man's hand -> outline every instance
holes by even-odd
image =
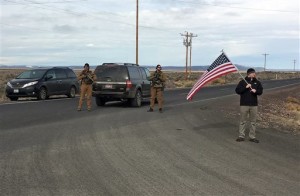
[[[247,88],[251,88],[251,84],[247,84],[246,87]]]
[[[256,89],[251,89],[251,91],[249,92],[256,93]]]

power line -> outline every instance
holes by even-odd
[[[192,4],[197,5],[197,4],[206,6],[223,7],[237,9],[243,9],[257,11],[262,11],[279,12],[294,13],[298,13],[297,14],[300,12],[296,11],[280,10],[265,9],[257,8],[242,7],[232,6],[221,5],[211,4],[199,2],[190,2],[179,0],[177,0],[177,2],[187,4]]]
[[[58,4],[62,3],[62,4],[66,3],[70,3],[79,2],[88,1],[86,0],[72,0],[68,1],[63,1],[49,2],[34,2],[36,1],[29,3],[27,4]],[[17,3],[19,2],[14,2]],[[7,0],[3,0],[5,1]],[[7,2],[9,2],[8,0]]]
[[[17,2],[9,0],[4,0],[4,1],[20,5],[29,6],[30,6],[42,9],[48,10],[52,10],[57,12],[62,11],[66,12],[64,13],[72,14],[78,16],[83,14],[81,13],[76,13],[76,12],[64,9],[62,9],[60,8],[47,5],[35,3],[36,4],[29,4],[25,2]],[[25,0],[23,1],[26,1],[30,3],[33,1]],[[37,6],[37,5],[41,5],[42,6]],[[46,8],[44,7],[48,7],[48,9]]]
[[[41,3],[28,0],[22,0],[27,2],[17,2],[9,0],[4,0],[4,1],[19,5],[30,6],[42,9],[55,11],[58,12],[63,12],[67,14],[73,14],[71,15],[81,16],[83,13],[70,10],[66,9],[59,8],[55,6],[52,6]],[[84,12],[84,15],[91,18],[99,18],[97,17],[104,18],[102,17],[100,17],[99,14],[105,16],[109,14],[109,15],[118,16],[116,14],[109,12],[105,11],[106,14],[101,13],[97,13],[97,15],[86,13],[88,12]],[[116,20],[105,18],[105,21],[126,25],[130,26],[135,27],[136,25],[132,23],[124,22],[117,20]],[[161,31],[165,31],[165,29],[163,29],[155,27],[147,26],[143,25],[139,25],[139,27],[145,29],[149,29]],[[123,16],[119,16],[120,17],[122,17]],[[41,6],[36,6],[39,5]]]
[[[67,9],[58,8],[57,6],[53,6],[42,4],[41,2],[37,2],[30,0],[23,0],[23,2],[18,2],[10,0],[4,0],[4,1],[26,6],[31,6],[36,8],[48,10],[52,10],[58,12],[63,12],[67,14],[70,14],[78,16],[78,15],[82,15],[83,13],[79,11],[75,11]],[[107,15],[112,15],[118,17],[123,17],[111,12],[107,12],[103,13],[97,13],[97,15],[92,13],[92,14],[88,12],[84,12],[84,16],[96,19],[98,18],[105,19],[104,21],[115,23],[122,24],[133,27],[135,27],[135,24],[121,21],[117,18],[118,19],[110,19],[112,18]],[[156,30],[157,31],[170,32],[174,33],[175,30],[178,31],[175,29],[170,29],[155,27],[151,26],[139,25],[139,28],[144,29]],[[192,2],[188,2],[178,1],[180,2],[193,4]],[[67,2],[72,2],[70,1],[64,1],[60,3]],[[3,23],[2,23],[2,25],[8,25]],[[202,4],[200,3],[193,3],[196,4]],[[79,2],[85,2],[83,1],[77,1]],[[75,2],[77,2],[76,1],[72,1]],[[22,28],[24,28],[23,25]],[[58,2],[60,1],[55,1]],[[14,25],[9,25],[12,26]]]
[[[0,25],[10,26],[24,29],[25,28],[31,30],[37,31],[48,32],[53,32],[48,30],[38,28],[34,28],[26,26],[27,27],[24,26],[12,24],[8,24],[0,22]]]

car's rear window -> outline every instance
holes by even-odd
[[[56,78],[61,79],[67,78],[67,76],[66,72],[62,69],[57,69],[55,70]]]
[[[37,79],[42,78],[46,71],[47,70],[29,70],[25,71],[18,76],[17,79]]]
[[[130,78],[131,80],[134,79],[140,79],[141,78],[140,73],[138,67],[128,67],[128,70],[130,74]]]
[[[128,79],[128,73],[126,67],[126,66],[115,65],[111,64],[113,65],[103,65],[99,66],[95,69],[95,73],[97,78],[97,80],[102,81],[122,82]]]
[[[76,78],[76,75],[73,70],[69,69],[66,69],[67,77],[70,78]]]

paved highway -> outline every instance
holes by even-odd
[[[259,129],[257,134],[262,143],[256,144],[247,141],[240,143],[235,142],[237,134],[238,119],[232,119],[224,118],[224,113],[220,112],[222,105],[232,104],[238,108],[238,96],[234,94],[235,85],[202,88],[192,101],[188,103],[185,99],[189,89],[171,90],[165,92],[165,111],[161,114],[156,111],[152,113],[145,112],[149,107],[146,102],[141,108],[132,108],[120,103],[112,103],[103,107],[94,107],[91,112],[86,111],[76,112],[78,99],[52,99],[45,101],[24,101],[0,104],[0,195],[111,195],[298,195],[300,191],[300,168],[299,137],[267,129]],[[300,85],[300,79],[291,80],[263,81],[265,91],[271,91],[275,88],[287,88],[291,85]]]

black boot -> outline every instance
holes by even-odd
[[[151,107],[148,111],[147,109],[147,112],[153,112],[153,109]]]

